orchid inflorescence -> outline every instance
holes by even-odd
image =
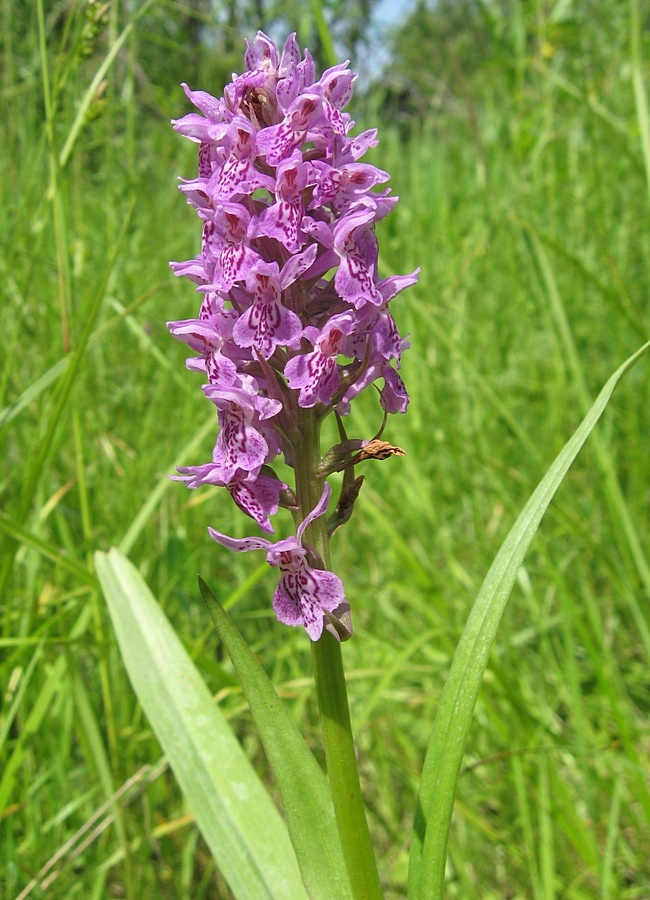
[[[302,59],[294,34],[289,36],[282,51],[261,31],[245,52],[245,73],[234,77],[221,98],[182,86],[198,111],[173,122],[176,131],[199,144],[198,177],[179,186],[203,223],[201,254],[188,261],[170,263],[174,272],[195,282],[202,297],[198,318],[167,323],[172,334],[200,354],[187,360],[188,368],[206,373],[205,395],[215,404],[220,428],[211,463],[180,468],[177,478],[193,488],[208,484],[226,487],[236,504],[268,534],[275,532],[270,520],[281,505],[292,510],[298,524],[297,535],[275,543],[265,538],[234,539],[209,528],[210,535],[221,545],[237,551],[266,549],[268,562],[280,569],[281,579],[272,604],[280,622],[304,626],[312,641],[320,639],[324,625],[339,638],[342,630],[332,626],[348,607],[340,578],[326,569],[321,553],[304,541],[305,530],[326,511],[332,491],[329,484],[315,495],[317,479],[350,466],[370,442],[345,440],[328,452],[319,466],[308,440],[329,412],[345,417],[352,401],[364,388],[381,381],[380,402],[385,414],[406,411],[409,397],[397,370],[406,342],[401,339],[388,307],[394,296],[417,280],[417,273],[380,279],[375,224],[392,210],[398,198],[372,188],[389,180],[387,172],[358,161],[377,141],[375,128],[348,138],[353,122],[343,108],[348,103],[356,75],[343,63],[330,68],[316,82],[314,62],[308,51]],[[281,454],[296,475],[295,491],[277,477],[270,464]],[[347,484],[347,504],[340,501],[340,523],[348,518],[356,492]]]

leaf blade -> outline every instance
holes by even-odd
[[[343,900],[352,896],[348,880],[327,779],[276,692],[270,680],[232,621],[203,579],[199,576],[200,590],[216,629],[230,656],[260,734],[267,757],[276,777],[285,810],[289,832],[308,893],[313,900],[330,900],[333,896]]]
[[[442,692],[425,760],[414,826],[409,869],[409,896],[416,900],[423,898],[434,900],[443,896],[446,853],[456,787],[475,704],[497,630],[520,566],[549,504],[567,472],[604,410],[619,380],[650,348],[649,341],[621,365],[609,379],[578,428],[557,457],[532,495],[507,536],[485,578],[460,639],[448,678]]]
[[[306,897],[295,856],[283,821],[174,631],[139,573],[124,555],[114,548],[107,554],[95,553],[96,568],[129,676],[205,838],[223,874],[236,896],[245,898]]]

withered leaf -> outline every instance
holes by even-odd
[[[382,460],[394,455],[397,456],[405,456],[406,452],[402,448],[392,445],[385,440],[375,439],[370,441],[367,445],[360,450],[357,457],[358,461],[362,461],[368,459],[375,459]]]

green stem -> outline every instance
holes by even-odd
[[[328,774],[338,829],[353,896],[357,900],[370,900],[383,897],[361,793],[350,719],[340,643],[326,631],[323,637],[312,645],[315,678],[321,718]]]
[[[315,680],[320,712],[328,775],[338,829],[353,896],[357,900],[372,900],[383,897],[361,791],[350,718],[341,647],[340,643],[325,630],[321,639],[312,645]],[[304,518],[316,505],[323,489],[323,482],[315,476],[316,466],[320,458],[319,433],[319,422],[313,410],[302,410],[300,453],[296,454],[296,484],[300,514]],[[325,517],[321,516],[308,527],[306,539],[319,552],[326,566],[330,568],[329,545]]]

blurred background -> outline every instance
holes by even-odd
[[[462,628],[485,573],[518,513],[613,371],[650,336],[650,128],[648,117],[650,10],[637,0],[444,0],[440,2],[155,0],[143,3],[3,0],[0,51],[0,264],[3,322],[0,344],[0,605],[0,895],[18,897],[229,898],[129,684],[93,570],[92,552],[119,545],[142,571],[272,792],[273,783],[245,703],[197,592],[198,571],[228,608],[321,759],[308,638],[277,623],[269,607],[277,576],[259,555],[236,556],[208,539],[207,524],[233,536],[253,533],[254,527],[219,490],[190,491],[166,478],[177,466],[206,462],[216,438],[214,412],[164,322],[194,316],[199,305],[191,283],[173,278],[167,261],[193,258],[200,246],[200,224],[176,188],[178,177],[194,177],[197,147],[174,133],[169,122],[191,110],[179,83],[217,95],[243,64],[244,41],[261,28],[281,45],[294,29],[321,69],[345,58],[359,74],[350,110],[358,131],[377,126],[381,143],[364,158],[389,171],[401,203],[379,226],[381,277],[422,267],[419,284],[394,300],[392,313],[412,344],[401,371],[412,398],[408,414],[390,419],[384,436],[408,455],[371,464],[355,515],[333,538],[333,566],[345,581],[357,632],[344,650],[363,784],[386,897],[405,897],[408,843],[421,768],[439,694]],[[478,705],[459,786],[449,856],[447,894],[453,898],[647,898],[650,894],[650,562],[650,381],[647,359],[626,377],[543,521],[505,614]],[[377,401],[368,395],[346,423],[350,437],[371,438],[382,421]]]

